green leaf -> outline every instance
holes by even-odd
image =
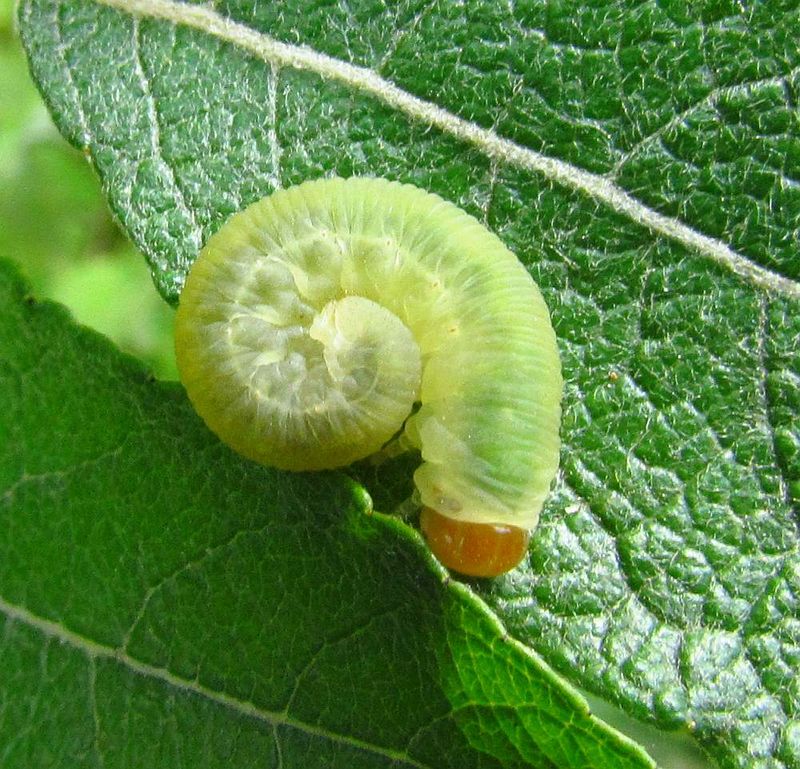
[[[455,201],[485,221],[518,253],[542,288],[553,312],[566,378],[562,472],[524,568],[502,580],[474,586],[511,629],[574,682],[665,728],[690,730],[723,767],[800,767],[800,694],[795,673],[800,659],[798,532],[800,505],[800,268],[795,237],[800,225],[797,3],[543,3],[287,3],[219,2],[212,8],[163,0],[115,0],[109,4],[29,0],[21,5],[21,27],[35,77],[63,134],[90,154],[114,211],[148,258],[162,294],[173,302],[199,245],[236,209],[276,188],[324,174],[374,174],[414,182]],[[380,509],[390,512],[402,497],[383,493]],[[404,488],[388,471],[381,487]]]
[[[156,383],[135,360],[121,356],[103,337],[74,326],[60,306],[33,301],[7,264],[0,261],[0,389],[6,405],[0,416],[0,697],[0,762],[4,766],[95,766],[556,767],[653,767],[642,751],[589,714],[587,704],[536,657],[507,636],[472,593],[436,569],[418,535],[405,524],[370,511],[366,495],[342,474],[290,474],[259,467],[233,454],[207,432],[177,385]]]
[[[172,348],[172,312],[151,289],[152,278],[140,255],[113,223],[95,175],[82,154],[67,144],[56,130],[29,75],[23,48],[11,28],[14,15],[10,3],[0,1],[0,223],[0,255],[14,255],[38,294],[62,301],[83,321],[109,335],[121,348],[144,358],[160,376],[177,377]]]

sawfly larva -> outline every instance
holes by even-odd
[[[340,467],[377,452],[395,436],[420,450],[423,462],[413,475],[422,506],[421,527],[434,554],[449,568],[471,576],[494,576],[513,568],[526,554],[529,530],[534,528],[557,468],[562,380],[556,341],[545,302],[529,273],[495,235],[455,205],[415,187],[375,178],[335,178],[308,182],[274,193],[233,216],[205,245],[187,277],[176,319],[176,354],[181,377],[192,403],[210,428],[236,451],[258,462],[291,471]]]

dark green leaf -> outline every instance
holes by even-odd
[[[651,767],[645,754],[589,714],[587,704],[537,658],[507,636],[468,590],[443,578],[415,531],[397,520],[370,513],[365,493],[341,474],[294,475],[261,468],[234,455],[209,434],[177,385],[156,383],[137,362],[121,356],[101,337],[73,326],[61,307],[34,302],[5,263],[0,266],[0,389],[6,406],[0,414],[0,757],[2,767],[60,766],[507,767]]]
[[[724,767],[800,767],[800,697],[794,673],[800,661],[797,516],[800,503],[800,296],[797,84],[799,55],[797,3],[495,3],[491,2],[219,3],[213,8],[161,0],[114,0],[115,9],[96,3],[30,0],[21,7],[22,29],[35,76],[63,133],[91,155],[114,211],[148,257],[163,295],[173,302],[199,245],[236,209],[277,187],[325,174],[375,174],[415,182],[464,206],[495,229],[529,267],[550,303],[560,340],[566,378],[563,471],[524,570],[478,589],[513,629],[574,681],[665,727],[691,730]]]

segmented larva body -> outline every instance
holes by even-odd
[[[402,429],[405,440],[421,451],[423,461],[413,477],[424,509],[421,524],[435,554],[447,565],[463,573],[489,576],[510,569],[521,559],[557,468],[562,383],[556,341],[544,300],[528,272],[496,236],[456,206],[418,188],[374,178],[332,179],[307,182],[271,195],[232,217],[208,242],[191,269],[182,293],[176,321],[176,349],[180,374],[192,403],[211,429],[235,450],[258,462],[294,471],[339,467],[375,453]]]

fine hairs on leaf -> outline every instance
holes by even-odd
[[[521,567],[495,580],[449,581],[409,522],[382,515],[404,507],[411,485],[403,462],[306,476],[269,470],[240,459],[208,432],[178,385],[153,384],[137,366],[71,326],[59,310],[21,304],[17,288],[4,295],[0,343],[2,512],[7,537],[0,545],[5,710],[13,739],[0,739],[4,765],[30,765],[30,756],[89,754],[95,764],[334,766],[646,766],[648,759],[593,719],[560,676],[664,731],[691,736],[722,769],[793,769],[800,766],[798,713],[800,445],[800,297],[797,88],[800,12],[796,3],[459,3],[183,3],[172,0],[23,0],[18,23],[34,79],[61,133],[91,160],[113,214],[148,261],[159,293],[174,305],[199,250],[234,214],[278,189],[325,177],[376,176],[416,185],[464,209],[506,243],[538,285],[552,317],[565,382],[559,472]],[[266,720],[202,695],[201,687],[272,715]],[[159,675],[147,676],[120,662],[120,651]],[[55,639],[88,638],[108,655]],[[41,737],[20,728],[33,708]],[[366,516],[365,487],[380,504]]]

